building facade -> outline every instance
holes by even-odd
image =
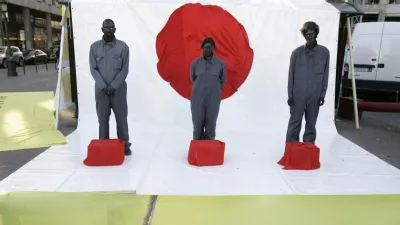
[[[349,3],[351,3],[360,9],[360,10],[366,14],[360,19],[365,22],[386,21],[400,21],[400,0],[348,0]],[[327,2],[345,2],[342,0],[330,0]]]
[[[61,38],[61,7],[56,0],[0,0],[1,8],[0,17],[1,21],[0,26],[0,46],[7,45],[7,35],[11,45],[19,47],[22,51],[30,49],[40,49],[46,52],[50,51],[55,45],[58,45]],[[8,33],[5,31],[7,27]]]

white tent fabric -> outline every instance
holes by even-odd
[[[111,0],[72,0],[75,43],[75,57],[77,65],[77,78],[79,97],[79,125],[77,130],[67,137],[68,145],[52,147],[0,183],[0,191],[56,191],[69,192],[92,191],[120,191],[135,190],[140,194],[195,195],[311,194],[379,194],[400,193],[400,171],[337,134],[334,122],[334,102],[335,72],[338,29],[340,13],[324,0],[230,0],[198,1],[203,4],[219,5],[232,14],[246,29],[254,55],[253,66],[247,79],[236,94],[222,102],[217,128],[217,139],[226,142],[226,160],[223,166],[198,168],[187,165],[187,153],[192,134],[192,127],[189,101],[178,95],[157,73],[156,37],[174,10],[190,1],[176,0],[143,1]],[[321,149],[321,169],[313,171],[284,171],[277,163],[284,151],[284,143],[289,114],[287,103],[287,75],[290,53],[305,42],[299,31],[303,23],[310,20],[315,21],[321,26],[318,42],[330,50],[330,76],[325,105],[321,108],[317,128],[317,144]],[[130,71],[127,79],[128,85],[129,125],[133,154],[127,158],[121,167],[85,167],[83,163],[90,140],[98,137],[98,126],[94,98],[94,83],[89,70],[88,54],[91,43],[101,38],[101,23],[106,18],[114,19],[117,29],[116,36],[130,46]],[[110,122],[111,136],[116,137],[115,120],[112,115]]]

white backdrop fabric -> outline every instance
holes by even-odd
[[[322,0],[273,0],[255,1],[228,0],[198,1],[203,4],[219,5],[232,14],[246,29],[254,55],[253,66],[247,79],[236,94],[222,102],[217,125],[217,139],[226,142],[225,165],[216,167],[193,167],[187,164],[187,153],[192,134],[190,102],[178,95],[172,87],[160,77],[157,71],[156,37],[167,21],[172,12],[183,4],[192,2],[180,0],[139,1],[115,0],[73,0],[72,8],[79,103],[79,125],[77,130],[67,137],[68,145],[51,148],[0,183],[0,190],[7,191],[35,190],[48,191],[118,191],[135,190],[140,194],[189,195],[237,195],[260,194],[349,194],[400,193],[400,171],[338,135],[334,122],[334,93],[338,28],[340,14],[334,7]],[[320,27],[318,42],[330,50],[330,76],[325,105],[321,107],[317,128],[317,144],[321,149],[321,169],[313,171],[284,171],[277,163],[284,153],[286,131],[289,117],[289,108],[287,104],[287,91],[288,65],[291,52],[305,42],[299,31],[305,21],[316,21]],[[95,109],[94,82],[89,69],[89,46],[102,37],[101,29],[102,21],[107,18],[114,19],[117,28],[116,37],[126,42],[130,48],[130,70],[127,80],[128,85],[129,125],[133,153],[120,167],[85,167],[82,162],[86,156],[88,143],[98,135],[98,123]],[[116,137],[115,119],[112,115],[110,122],[111,137]]]

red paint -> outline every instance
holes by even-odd
[[[234,94],[245,81],[250,71],[252,65],[254,53],[249,44],[248,38],[245,29],[231,14],[220,7],[212,5],[202,5],[198,3],[196,4],[186,4],[175,10],[171,15],[165,26],[157,36],[156,45],[157,56],[159,60],[157,67],[160,76],[166,81],[184,98],[189,99],[191,94],[190,67],[193,60],[202,55],[201,43],[208,36],[214,39],[216,43],[215,55],[223,59],[226,65],[227,71],[227,81],[225,86],[222,91],[222,99],[228,98]]]

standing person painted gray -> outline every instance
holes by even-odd
[[[221,92],[226,82],[226,67],[224,61],[218,57],[214,55],[215,43],[212,38],[207,37],[202,43],[201,47],[203,50],[203,55],[193,61],[190,70],[190,78],[192,82],[191,103],[191,108],[193,127],[193,140],[214,140],[216,135],[216,124],[219,112],[221,100]]]
[[[319,26],[314,22],[309,21],[305,23],[301,31],[306,40],[306,44],[297,48],[293,51],[290,59],[288,83],[288,104],[290,107],[290,117],[286,139],[287,142],[298,142],[302,123],[303,115],[305,116],[306,123],[303,138],[303,142],[310,142],[315,143],[316,137],[316,124],[320,106],[324,105],[328,82],[330,53],[327,48],[317,43],[316,39],[319,33]]]
[[[103,21],[102,30],[104,35],[102,39],[93,43],[90,48],[89,59],[91,73],[95,82],[95,92],[96,108],[99,125],[99,139],[109,139],[109,119],[112,109],[116,119],[117,127],[117,137],[125,142],[125,155],[131,155],[127,117],[128,113],[127,96],[127,85],[126,80],[129,70],[129,48],[125,42],[116,39],[114,34],[116,29],[113,20],[107,19]]]

